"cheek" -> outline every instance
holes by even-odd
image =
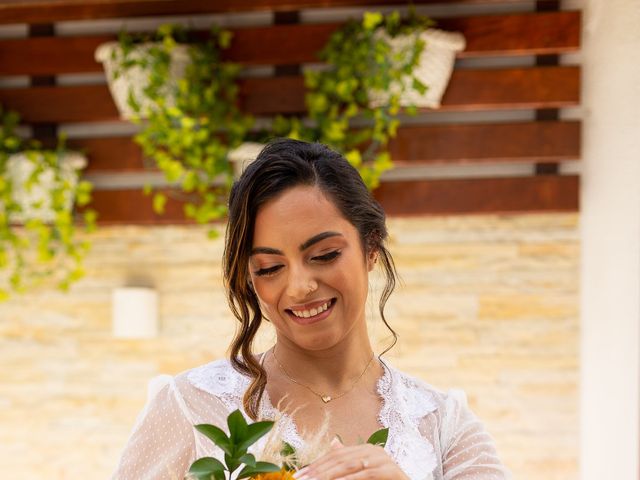
[[[276,312],[278,308],[278,289],[275,284],[275,282],[262,282],[258,280],[254,285],[256,293],[260,303],[263,313],[267,313]]]

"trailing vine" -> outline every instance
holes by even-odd
[[[90,248],[90,242],[79,238],[73,206],[85,206],[90,202],[92,186],[88,181],[77,181],[77,171],[80,167],[65,162],[67,151],[64,146],[64,138],[60,138],[56,149],[45,149],[37,141],[21,139],[16,132],[20,119],[17,113],[3,110],[0,106],[0,271],[7,271],[6,281],[0,282],[0,300],[7,300],[12,293],[20,293],[43,284],[53,283],[65,291],[84,275],[83,261]],[[96,213],[92,210],[86,210],[82,216],[81,229],[89,233],[95,229]]]

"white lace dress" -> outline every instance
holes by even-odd
[[[381,426],[389,428],[389,437],[385,448],[411,480],[501,480],[511,478],[497,456],[493,441],[480,422],[467,407],[465,394],[460,391],[439,392],[432,387],[389,366],[378,383],[378,391],[383,401],[379,419]],[[242,396],[249,384],[249,379],[235,371],[228,360],[218,360],[174,376],[161,376],[150,383],[149,401],[139,416],[113,476],[113,480],[130,480],[183,479],[190,465],[195,459],[205,456],[221,457],[221,451],[209,440],[194,429],[193,425],[205,423],[226,427],[226,417],[232,411],[242,407]],[[290,416],[278,414],[265,391],[259,412],[262,419],[282,417],[277,424],[283,439],[299,449],[304,442]]]

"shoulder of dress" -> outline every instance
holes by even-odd
[[[181,373],[176,378],[186,382],[198,389],[217,396],[236,396],[242,394],[248,385],[248,378],[244,376],[235,370],[228,359],[219,359],[191,369]]]
[[[422,380],[392,367],[390,367],[391,373],[393,380],[392,384],[396,394],[400,401],[404,403],[412,417],[423,417],[430,413],[435,412],[442,414],[447,405],[451,400],[450,398],[455,391],[444,392]]]

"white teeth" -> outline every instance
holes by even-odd
[[[321,306],[310,310],[306,310],[300,311],[291,310],[294,315],[301,318],[307,318],[318,315],[318,314],[323,312],[327,310],[330,305],[330,301]]]

